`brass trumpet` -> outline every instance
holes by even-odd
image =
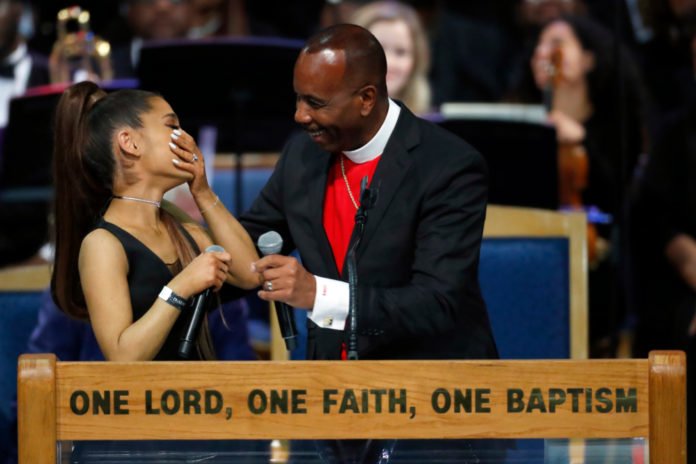
[[[78,6],[73,6],[59,11],[57,17],[57,40],[53,47],[49,60],[51,83],[70,82],[77,82],[87,80],[96,82],[113,79],[113,70],[110,57],[111,51],[110,44],[93,33],[90,28],[90,14],[88,10],[83,10]]]

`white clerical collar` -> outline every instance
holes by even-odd
[[[16,66],[27,54],[28,50],[27,45],[22,41],[18,46],[3,62],[9,65]]]
[[[343,152],[346,157],[356,164],[360,164],[371,161],[382,154],[397,123],[401,108],[393,100],[389,99],[388,111],[385,119],[382,125],[373,138],[363,146],[357,149]]]

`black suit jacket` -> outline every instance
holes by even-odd
[[[487,188],[485,164],[480,154],[456,136],[414,115],[404,106],[376,170],[371,186],[379,188],[377,202],[369,212],[365,233],[357,251],[359,325],[359,354],[362,359],[382,359],[495,358],[497,353],[477,278],[480,245],[485,214]],[[347,272],[339,273],[322,223],[323,205],[327,176],[333,155],[320,149],[306,134],[299,134],[287,144],[271,178],[250,209],[241,219],[254,240],[267,230],[275,230],[283,236],[285,254],[297,247],[307,271],[324,278],[347,280]],[[338,359],[347,332],[320,328],[309,320],[308,359]]]

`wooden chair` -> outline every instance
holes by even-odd
[[[17,359],[20,354],[25,351],[28,339],[37,322],[37,316],[41,300],[41,294],[49,284],[50,272],[47,265],[32,265],[28,266],[17,266],[0,269],[0,429],[0,457],[9,449],[9,437],[15,434],[10,432],[14,422],[14,414],[11,408],[16,392]]]

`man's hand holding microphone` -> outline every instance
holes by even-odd
[[[276,311],[281,333],[284,339],[288,350],[294,349],[297,345],[297,332],[292,311],[289,306],[311,310],[314,304],[316,289],[316,282],[314,276],[307,271],[295,258],[278,254],[282,249],[283,239],[276,231],[270,231],[260,236],[257,243],[258,248],[263,256],[260,260],[252,264],[254,271],[259,273],[262,289],[257,294],[263,300],[276,303]]]
[[[311,310],[314,304],[316,291],[316,282],[314,276],[301,265],[296,258],[278,254],[282,248],[282,238],[276,232],[269,232],[260,236],[257,245],[263,257],[252,265],[255,272],[259,273],[262,284],[257,296],[266,301],[283,302],[293,307]],[[275,234],[273,241],[269,234]],[[269,237],[266,243],[264,237]]]

